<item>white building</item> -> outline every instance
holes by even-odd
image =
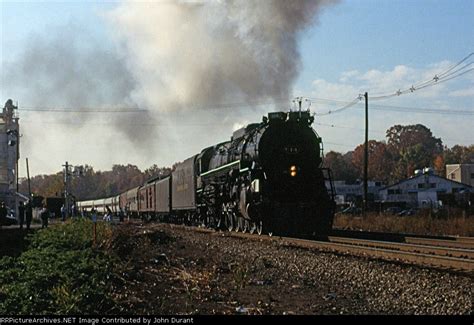
[[[466,184],[472,186],[474,186],[474,164],[450,164],[446,165],[446,178],[452,180]]]
[[[401,181],[395,184],[380,189],[379,194],[380,201],[387,202],[404,202],[408,205],[414,207],[438,207],[438,194],[448,194],[466,191],[473,192],[474,190],[472,186],[438,176],[433,173],[431,169],[425,169],[423,172],[417,171],[415,176]]]
[[[357,181],[356,183],[350,184],[346,183],[346,181],[333,181],[334,188],[336,196],[335,199],[337,204],[343,204],[357,201],[362,199],[364,194],[363,183],[362,181]],[[375,181],[368,181],[368,194],[374,198],[374,200],[377,200],[379,189],[382,188],[382,183]],[[330,186],[328,182],[326,182],[326,187],[329,188]]]

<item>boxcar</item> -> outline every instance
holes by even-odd
[[[140,214],[145,214],[150,216],[155,213],[155,208],[156,204],[155,203],[156,199],[155,190],[155,181],[151,181],[139,188],[138,193],[138,209]]]
[[[156,181],[155,188],[156,200],[155,198],[156,206],[156,212],[159,214],[169,214],[171,211],[171,195],[170,197],[171,191],[170,192],[171,184],[171,176]]]
[[[172,173],[171,181],[172,183],[172,206],[173,210],[188,210],[196,208],[196,187],[195,160],[197,155],[192,157],[177,165],[176,169]]]

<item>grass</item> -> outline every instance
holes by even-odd
[[[29,245],[27,250],[17,257],[6,256],[0,259],[0,314],[9,315],[84,314],[99,314],[106,313],[115,308],[115,303],[109,294],[111,283],[114,282],[113,270],[116,262],[113,257],[94,247],[93,242],[93,224],[86,220],[78,220],[64,224],[56,225],[36,232],[28,236]],[[97,224],[97,246],[110,237],[110,226],[105,224]]]
[[[437,218],[431,217],[428,213],[402,217],[394,215],[390,215],[373,213],[370,213],[365,216],[358,216],[339,214],[335,216],[334,223],[334,228],[383,232],[406,233],[410,233],[422,235],[441,235],[464,236],[474,236],[474,217],[450,216],[451,217]]]

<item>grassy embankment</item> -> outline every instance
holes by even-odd
[[[64,224],[51,226],[44,230],[38,230],[27,237],[27,249],[17,257],[5,256],[0,259],[0,314],[16,315],[27,314],[92,314],[113,312],[116,308],[116,304],[110,294],[111,285],[117,281],[113,271],[118,263],[115,257],[93,246],[93,224],[85,219]],[[97,228],[97,246],[103,245],[110,237],[111,230],[109,225],[98,223]]]

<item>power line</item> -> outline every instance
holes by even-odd
[[[474,115],[474,110],[461,110],[439,109],[420,108],[408,107],[394,106],[384,105],[371,105],[371,108],[377,110],[393,111],[402,112],[407,112],[427,114],[432,114],[453,115]]]
[[[96,123],[85,120],[83,121],[76,121],[72,122],[68,121],[42,121],[41,124],[60,125],[70,125],[85,126],[83,125],[92,126],[143,126],[154,127],[158,126],[163,127],[172,127],[174,128],[184,126],[188,127],[189,126],[197,126],[195,127],[204,126],[215,126],[215,123],[182,123],[170,125],[169,123],[146,123],[126,122],[120,123],[112,122]],[[23,119],[21,123],[30,124],[37,124],[39,121],[27,120]]]
[[[380,100],[395,97],[414,92],[418,90],[433,86],[459,77],[473,71],[474,62],[468,62],[468,60],[474,56],[474,52],[473,52],[443,72],[437,74],[429,80],[417,83],[405,89],[399,89],[395,92],[384,94],[378,94],[371,96],[371,100]],[[321,116],[327,115],[343,111],[353,106],[363,99],[360,93],[357,98],[346,105],[342,107],[323,113],[315,114]],[[431,110],[420,111],[418,112],[427,113],[431,113],[450,114],[446,111],[429,109]],[[454,113],[470,115],[474,113],[467,111],[459,111],[459,110]],[[329,99],[318,99],[327,101]],[[340,101],[332,100],[336,102],[342,102]]]
[[[460,110],[442,109],[438,109],[415,107],[397,106],[391,105],[387,105],[375,104],[370,106],[377,110],[397,111],[402,112],[409,112],[429,114],[436,114],[459,115],[474,115],[474,110]],[[351,102],[339,100],[332,99],[318,98],[308,98],[308,99],[320,101],[340,103],[348,103],[340,108],[330,110],[324,113],[316,113],[317,116],[324,116],[336,113],[353,106],[359,103],[359,101],[355,102],[355,100]]]
[[[433,76],[431,79],[411,85],[410,87],[398,90],[394,92],[380,95],[376,94],[371,96],[371,100],[378,100],[385,99],[402,95],[415,92],[415,91],[436,85],[459,77],[474,70],[471,66],[472,66],[474,62],[467,61],[474,56],[474,51],[465,57],[457,63],[452,66],[446,70]]]
[[[64,108],[42,107],[33,107],[27,106],[25,107],[21,107],[18,109],[20,112],[24,111],[47,112],[73,113],[140,113],[149,112],[149,110],[140,108],[116,108],[112,109],[96,108],[91,107],[83,108]]]
[[[153,111],[149,109],[137,107],[116,107],[112,108],[96,107],[64,107],[42,106],[20,106],[19,111],[53,112],[66,113],[143,113]],[[287,97],[277,97],[273,98],[270,98],[251,100],[223,103],[201,104],[190,104],[185,107],[192,109],[213,109],[224,108],[243,107],[267,105],[279,103],[290,103],[290,99]]]
[[[349,129],[361,131],[363,131],[366,129],[360,128],[347,126],[331,124],[327,124],[318,122],[315,122],[313,123],[320,126],[324,126],[334,128]],[[387,132],[380,130],[372,130],[369,132],[374,133],[384,134]]]
[[[361,99],[360,96],[359,96],[352,101],[345,105],[341,107],[337,108],[333,110],[329,110],[328,112],[322,113],[315,113],[316,116],[321,116],[333,114],[341,112],[350,108],[354,106],[359,103]]]

